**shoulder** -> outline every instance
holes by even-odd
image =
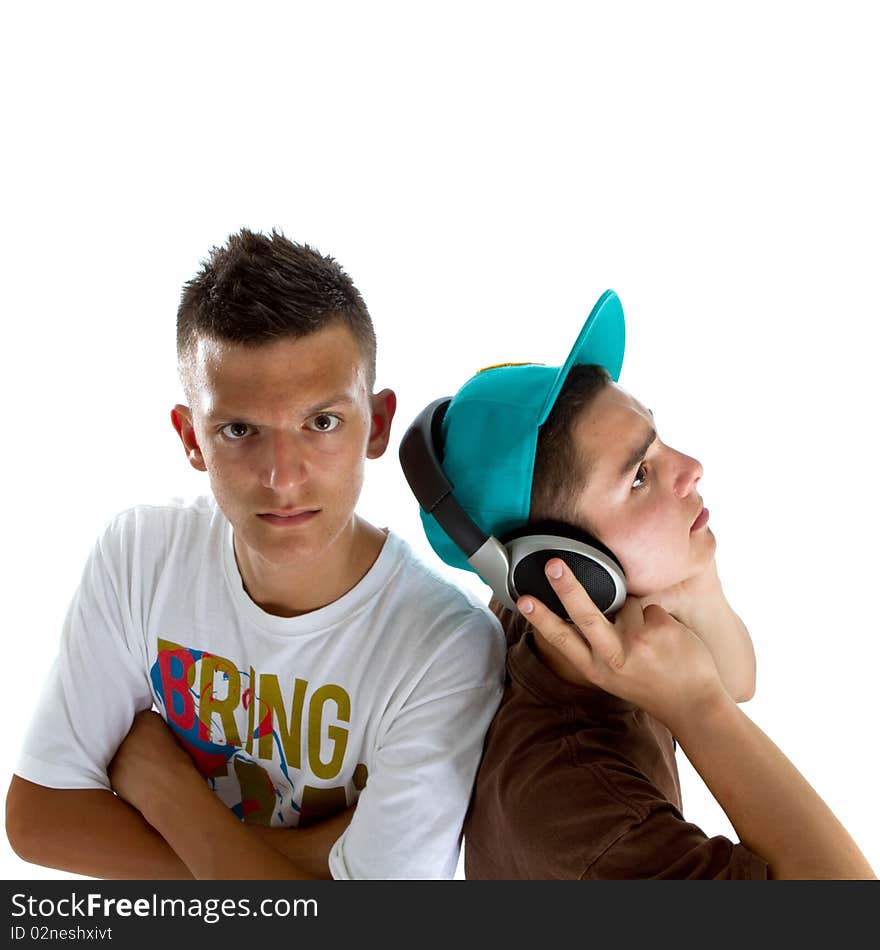
[[[450,608],[465,611],[482,606],[466,591],[440,575],[435,569],[417,555],[406,541],[399,536],[390,532],[388,538],[392,551],[401,573],[402,578],[423,596],[439,603],[447,604]]]
[[[614,879],[762,877],[762,861],[723,836],[710,837],[683,816],[680,810],[646,774],[622,756],[587,762],[572,747],[563,725],[557,731],[536,729],[529,743],[515,730],[506,728],[500,716],[490,732],[465,833],[474,851],[472,863],[476,873],[501,861],[507,874],[518,877]],[[501,850],[496,846],[499,840],[506,842]]]
[[[161,503],[146,503],[133,506],[117,514],[108,521],[104,531],[105,536],[122,535],[170,528],[178,530],[208,524],[222,514],[212,496],[201,496],[193,498],[173,498]]]
[[[108,521],[100,535],[96,546],[98,554],[111,561],[138,553],[141,557],[154,551],[157,556],[167,556],[176,545],[193,546],[200,537],[205,538],[223,529],[225,519],[211,496],[201,496],[193,499],[175,498],[163,503],[136,505],[119,513]]]
[[[543,879],[675,879],[765,878],[766,864],[742,846],[722,836],[709,837],[697,826],[687,821],[680,812],[647,777],[624,765],[576,763],[560,743],[537,743],[507,750],[517,769],[501,774],[483,758],[465,828],[468,876]]]
[[[440,622],[448,633],[451,626],[480,631],[488,638],[494,641],[501,637],[501,625],[487,605],[481,603],[471,594],[440,575],[430,566],[416,555],[406,541],[393,533],[389,533],[388,542],[392,545],[391,552],[397,566],[393,582],[396,593],[407,601],[407,606],[412,610],[417,610],[423,620]]]
[[[581,876],[588,879],[766,879],[767,865],[763,859],[740,843],[736,843],[722,835],[709,836],[698,826],[688,821],[672,803],[660,796],[645,794],[635,803],[632,820],[620,823],[618,833],[606,837],[606,846],[595,848]]]
[[[391,577],[382,595],[393,614],[405,625],[407,641],[427,658],[462,656],[492,672],[493,681],[499,679],[504,666],[505,642],[500,623],[486,605],[480,603],[470,594],[441,576],[417,556],[403,539],[393,533],[389,533],[390,554],[394,562]]]

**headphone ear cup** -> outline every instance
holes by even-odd
[[[545,576],[545,567],[548,560],[558,558],[564,561],[596,605],[604,614],[613,613],[621,606],[626,595],[624,574],[615,560],[583,543],[559,537],[532,537],[518,539],[508,544],[511,564],[510,582],[517,597],[527,594],[534,596],[565,621],[571,619]]]

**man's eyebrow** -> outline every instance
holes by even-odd
[[[303,414],[310,416],[327,410],[333,407],[354,405],[356,401],[350,393],[340,393],[323,400],[305,409]],[[209,413],[205,415],[208,420],[229,419],[249,424],[253,424],[246,414],[228,410],[222,406],[217,406]]]
[[[630,453],[619,472],[619,478],[623,478],[635,465],[641,461],[651,445],[656,440],[657,436],[656,430],[652,427],[643,443]]]
[[[318,403],[310,407],[306,410],[306,414],[310,415],[324,411],[335,406],[348,405],[353,405],[356,401],[350,393],[340,393]]]
[[[224,419],[248,424],[252,424],[244,414],[226,411],[223,407],[217,407],[205,414],[205,419],[209,421],[214,421]]]

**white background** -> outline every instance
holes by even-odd
[[[880,822],[877,818],[878,532],[877,322],[880,201],[877,124],[878,38],[868,3],[455,3],[213,3],[30,3],[6,14],[2,34],[2,399],[6,416],[2,476],[5,686],[2,692],[7,778],[88,549],[108,516],[134,503],[199,492],[207,486],[186,464],[167,416],[177,398],[173,325],[180,289],[209,248],[243,225],[283,232],[337,257],[365,295],[379,336],[379,384],[399,392],[399,415],[390,452],[370,465],[360,511],[377,524],[392,526],[432,559],[396,460],[398,438],[417,410],[485,365],[506,360],[562,361],[595,299],[609,286],[619,293],[627,316],[628,344],[621,383],[654,410],[663,440],[700,458],[725,590],[753,633],[758,660],[758,694],[745,710],[796,763],[880,871]],[[736,834],[681,755],[685,815],[711,833]],[[2,870],[6,878],[62,876],[20,862],[3,841]]]

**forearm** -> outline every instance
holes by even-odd
[[[190,776],[168,775],[162,787],[152,789],[148,799],[142,803],[144,816],[185,864],[196,879],[224,880],[233,879],[309,879],[323,875],[312,875],[292,861],[257,833],[237,819],[197,774]]]
[[[320,879],[331,879],[329,867],[329,854],[334,844],[348,826],[355,809],[352,807],[319,823],[303,829],[288,829],[258,825],[246,825],[250,832],[256,835],[283,855],[311,878]]]
[[[54,789],[35,784],[14,776],[7,796],[6,819],[7,835],[14,850],[25,861],[77,874],[106,879],[186,879],[192,877],[190,871],[171,848],[137,811],[109,791],[97,789]]]
[[[768,862],[771,877],[781,879],[874,879],[874,874],[852,838],[811,786],[773,742],[729,698],[724,697],[707,709],[689,710],[679,723],[670,724],[687,756],[723,809],[745,845]]]

